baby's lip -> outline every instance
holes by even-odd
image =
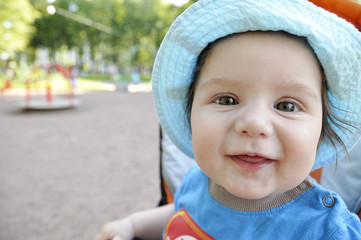
[[[261,163],[267,160],[269,160],[273,161],[273,159],[267,157],[260,154],[252,153],[248,153],[246,154],[242,154],[232,155],[232,157],[237,158],[240,160],[241,160],[252,163]]]
[[[247,154],[243,154],[229,155],[230,159],[245,170],[253,172],[257,171],[275,162],[276,160],[267,157],[260,154],[252,153],[245,153]]]

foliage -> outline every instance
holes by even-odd
[[[28,43],[29,35],[31,33],[35,30],[31,25],[36,17],[37,13],[32,6],[28,0],[0,0],[0,54],[5,55],[12,56],[16,50],[17,51],[24,50]]]
[[[112,31],[111,35],[98,29],[83,24],[71,17],[65,17],[59,14],[51,15],[45,11],[46,5],[40,0],[32,0],[33,5],[42,13],[41,18],[37,19],[34,25],[36,29],[31,41],[31,48],[45,47],[51,49],[53,58],[54,53],[65,46],[68,49],[76,49],[81,57],[84,52],[84,45],[90,46],[92,62],[105,61],[110,64],[114,63],[120,66],[128,66],[128,70],[135,67],[142,69],[150,69],[152,65],[157,50],[168,28],[175,18],[183,9],[165,3],[161,0],[110,0],[106,1],[86,0],[57,0],[53,3],[56,8],[60,8],[74,15],[87,18],[91,21],[110,27]],[[78,64],[82,65],[82,61]]]

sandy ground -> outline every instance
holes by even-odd
[[[120,92],[104,92],[79,94],[80,106],[72,109],[53,111],[23,111],[15,106],[19,100],[23,100],[23,96],[11,94],[0,95],[0,240],[83,240],[92,239],[106,221],[116,219],[137,210],[155,207],[160,197],[159,182],[159,149],[158,123],[151,93],[130,93],[122,91]]]

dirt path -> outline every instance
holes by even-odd
[[[102,92],[78,95],[82,105],[74,109],[48,112],[21,111],[14,105],[21,97],[10,95],[0,95],[0,240],[53,240],[92,239],[105,222],[123,216],[133,211],[156,206],[159,199],[158,155],[158,124],[151,93]]]

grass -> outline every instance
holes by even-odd
[[[75,83],[76,89],[80,90],[89,91],[114,91],[115,89],[114,84],[108,78],[103,76],[103,78],[99,79],[95,76],[89,77],[91,78],[85,77],[81,77],[77,78]],[[59,74],[53,74],[50,78],[46,79],[41,78],[35,81],[33,80],[30,85],[30,89],[44,89],[50,85],[52,90],[67,90],[70,88],[69,81]],[[16,79],[11,81],[11,88],[16,89],[26,89],[26,84],[25,80]],[[6,82],[6,78],[0,76],[0,90],[4,87]]]
[[[78,89],[88,91],[113,91],[114,89],[114,85],[109,83],[105,83],[104,81],[94,80],[85,79],[81,78],[78,78],[76,84],[76,89]]]
[[[92,74],[92,75],[81,76],[77,78],[75,83],[76,89],[80,90],[89,91],[115,91],[115,84],[118,82],[131,82],[131,77],[127,75],[118,76],[117,82],[111,81],[111,75]],[[67,90],[70,88],[68,80],[63,77],[60,73],[53,73],[52,75],[47,77],[43,74],[38,75],[39,80],[33,81],[30,86],[31,89],[45,89],[50,84],[52,90]],[[24,79],[16,79],[11,81],[11,88],[22,89],[26,88],[26,83]],[[4,76],[0,76],[0,90],[5,86],[6,79]],[[149,82],[151,78],[148,76],[141,76],[141,82]]]

